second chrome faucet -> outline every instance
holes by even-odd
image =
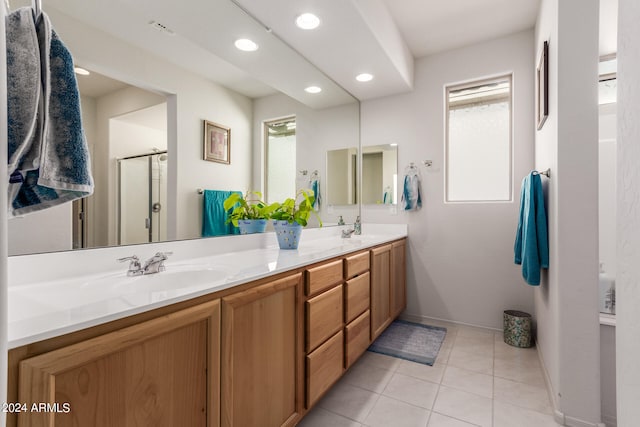
[[[118,259],[119,262],[123,262],[130,261],[129,268],[127,272],[127,276],[135,276],[159,273],[160,272],[165,271],[164,261],[168,259],[168,256],[172,254],[172,252],[159,252],[144,262],[144,265],[141,265],[139,258],[135,255],[128,257]]]

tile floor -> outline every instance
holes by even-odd
[[[433,367],[370,352],[366,352],[300,423],[301,427],[452,427],[552,427],[559,426],[554,420],[536,348],[520,349],[504,344],[502,334],[488,330],[438,322],[427,323],[447,327],[447,335]]]

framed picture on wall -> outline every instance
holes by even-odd
[[[203,120],[204,124],[204,130],[203,159],[206,160],[226,164],[230,164],[230,154],[231,132],[230,128],[205,120]]]
[[[548,42],[544,41],[543,47],[537,62],[536,77],[536,117],[537,129],[540,130],[543,126],[548,116],[549,111],[548,88],[548,74],[549,76],[548,67]]]

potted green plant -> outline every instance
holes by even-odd
[[[312,213],[316,216],[319,222],[320,226],[322,226],[321,220],[313,206],[315,200],[315,196],[313,191],[309,189],[302,189],[297,193],[296,198],[289,198],[281,203],[275,203],[275,209],[272,211],[271,216],[278,240],[281,249],[297,249],[301,234],[302,228],[306,226]]]
[[[277,204],[268,205],[261,200],[262,194],[256,191],[247,191],[244,196],[239,193],[232,193],[223,203],[223,208],[227,211],[233,208],[226,222],[230,222],[240,229],[240,234],[247,234],[260,233],[265,231],[268,219],[277,206]]]

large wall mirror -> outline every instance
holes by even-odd
[[[384,144],[386,145],[368,146],[362,146],[362,204],[369,205],[373,204],[378,205],[382,204],[393,205],[397,204],[398,196],[397,192],[398,166],[397,144]]]
[[[312,175],[320,181],[321,197],[320,214],[325,225],[334,223],[338,213],[356,217],[358,206],[345,204],[345,211],[329,213],[327,192],[329,181],[334,187],[355,188],[354,182],[334,180],[325,152],[347,146],[359,147],[359,102],[266,29],[230,0],[190,0],[179,2],[164,0],[115,0],[107,2],[96,0],[45,0],[42,7],[79,65],[92,73],[88,76],[78,75],[85,132],[91,151],[95,193],[81,202],[64,205],[9,221],[9,248],[12,255],[167,240],[200,238],[202,234],[202,196],[197,190],[245,191],[256,190],[269,194],[268,169],[283,166],[272,158],[270,164],[266,152],[265,123],[277,123],[284,118],[295,118],[295,154],[284,152],[293,189],[308,188]],[[229,164],[203,160],[203,124],[205,120],[231,128]],[[234,47],[234,41],[242,36],[255,38],[260,48],[254,52],[242,52]],[[303,91],[311,83],[322,87],[322,92],[314,95]],[[27,0],[11,0],[12,9],[31,4]]]

